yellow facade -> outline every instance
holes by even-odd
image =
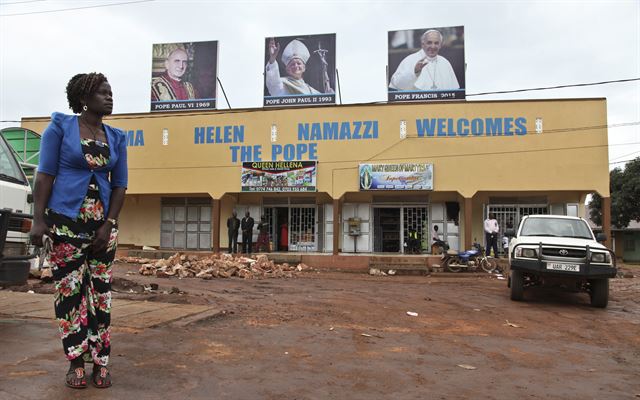
[[[213,230],[220,229],[219,246],[226,246],[226,219],[237,204],[261,206],[264,196],[313,196],[316,204],[375,203],[375,196],[423,196],[428,203],[456,202],[460,204],[460,238],[482,237],[482,222],[485,206],[495,199],[539,198],[546,204],[578,204],[582,215],[585,196],[592,191],[609,198],[608,141],[606,99],[450,102],[411,104],[356,105],[282,109],[262,109],[183,113],[125,114],[110,116],[105,122],[129,133],[129,184],[126,203],[121,216],[121,243],[160,246],[160,218],[162,198],[170,196],[203,197],[219,200],[219,216],[214,209]],[[242,148],[245,161],[295,160],[317,160],[317,193],[305,194],[241,193]],[[358,166],[362,163],[396,163],[433,163],[433,191],[364,192],[359,190]],[[46,126],[49,118],[24,118],[22,126],[41,133]],[[465,215],[470,212],[473,227],[469,231],[465,225]],[[465,199],[471,199],[472,210],[464,209]]]

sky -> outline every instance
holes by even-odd
[[[383,102],[386,96],[387,31],[463,25],[465,29],[466,88],[467,94],[636,78],[640,78],[640,0],[574,1],[303,1],[295,1],[95,0],[73,1],[43,0],[0,0],[0,122],[0,128],[18,125],[22,117],[48,116],[54,111],[71,112],[66,101],[65,85],[76,73],[98,71],[107,75],[114,92],[114,113],[149,112],[152,44],[217,40],[219,44],[219,77],[223,84],[232,108],[258,108],[262,106],[264,37],[337,33],[336,65],[339,72],[343,104]],[[603,85],[518,93],[469,97],[469,101],[508,99],[607,98],[608,124],[627,126],[609,127],[609,168],[624,167],[623,161],[640,157],[640,81]],[[96,6],[91,8],[54,12],[47,11]],[[228,108],[222,98],[218,102],[218,109]]]

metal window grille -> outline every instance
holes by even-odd
[[[269,223],[269,242],[275,244],[275,240],[274,240],[277,227],[277,220],[275,216],[274,207],[263,207],[263,215],[265,216],[265,220]]]
[[[428,207],[403,207],[403,218],[404,224],[403,235],[403,239],[409,238],[409,233],[414,231],[418,233],[418,240],[420,241],[422,250],[426,248],[424,239],[428,237],[429,233],[428,216]]]
[[[512,223],[512,229],[517,229],[521,219],[527,215],[548,214],[548,205],[516,205],[518,204],[506,205],[492,204],[487,206],[487,217],[490,213],[494,213],[498,222],[500,230],[500,236],[498,239],[498,245],[499,251],[502,251],[502,241],[508,222]]]
[[[318,238],[317,243],[318,243],[317,248],[321,251],[325,250],[324,249],[324,225],[321,221],[325,221],[324,216],[324,208],[325,207],[322,206],[318,207],[318,219],[321,223],[318,224],[318,229],[319,231],[317,237]]]
[[[290,207],[290,222],[289,227],[290,241],[289,239],[290,246],[293,250],[302,251],[315,251],[317,241],[316,238],[316,207]]]

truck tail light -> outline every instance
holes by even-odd
[[[32,220],[26,218],[22,220],[20,231],[23,233],[27,233],[31,230],[32,224]]]

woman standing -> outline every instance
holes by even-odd
[[[65,383],[72,388],[85,388],[87,384],[84,367],[84,361],[94,361],[92,380],[95,387],[104,388],[111,386],[111,377],[107,366],[110,352],[111,269],[117,245],[117,219],[123,203],[127,184],[127,168],[126,137],[123,132],[102,123],[103,117],[112,113],[113,104],[111,88],[105,76],[99,73],[77,74],[69,82],[66,89],[70,108],[79,116],[53,113],[51,122],[43,134],[40,149],[40,159],[34,192],[34,224],[31,232],[32,244],[43,245],[43,235],[50,237],[53,245],[49,256],[55,285],[54,307],[65,354],[70,363]]]

